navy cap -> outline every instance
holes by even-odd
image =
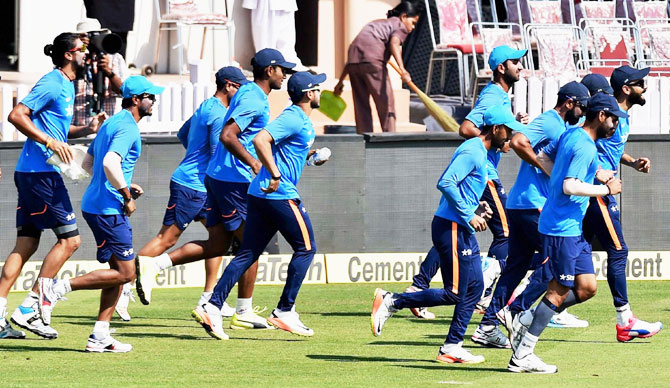
[[[326,80],[327,77],[324,73],[315,75],[309,72],[297,72],[289,78],[287,88],[288,92],[292,99],[300,99],[306,91],[314,89]]]
[[[650,68],[636,69],[626,65],[615,69],[612,74],[610,78],[610,82],[612,87],[614,91],[620,90],[623,86],[635,81],[640,80],[647,76],[649,74]]]
[[[511,111],[507,108],[500,105],[495,105],[490,107],[485,111],[483,119],[485,125],[504,125],[511,129],[515,131],[521,131],[525,129],[525,125],[524,125],[517,121]]]
[[[127,78],[122,84],[120,89],[122,93],[123,98],[129,98],[135,95],[140,95],[146,93],[156,95],[160,94],[164,91],[164,87],[157,86],[152,83],[146,78],[140,75],[135,75]]]
[[[626,112],[622,111],[619,106],[616,99],[613,96],[602,93],[598,93],[590,98],[587,110],[589,111],[596,112],[603,111],[608,113],[613,114],[621,118],[628,118],[629,116]]]
[[[505,45],[501,45],[494,48],[491,52],[488,59],[488,63],[490,68],[494,70],[501,64],[510,59],[519,59],[527,54],[527,50],[516,50],[510,47]]]
[[[587,75],[581,80],[581,84],[583,84],[588,90],[591,96],[595,95],[595,94],[600,92],[612,95],[613,94],[613,90],[606,78],[602,75],[593,73]]]
[[[243,85],[249,82],[239,68],[231,66],[226,66],[218,70],[215,75],[216,82],[222,84],[228,81],[236,84]]]
[[[268,66],[280,66],[287,69],[291,69],[297,65],[295,63],[287,62],[279,51],[271,48],[266,48],[261,50],[256,53],[252,60],[252,65],[256,64],[257,65],[264,68]]]
[[[568,98],[580,103],[587,106],[589,98],[589,91],[586,86],[582,84],[575,81],[571,81],[560,88],[558,92],[558,97]]]

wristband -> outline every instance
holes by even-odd
[[[48,139],[45,144],[45,148],[48,149],[49,149],[49,145],[53,142],[53,138],[49,137],[48,138]]]
[[[608,194],[606,195],[611,195],[611,189],[609,185],[606,185],[606,186],[608,189]]]
[[[272,175],[271,180],[279,180],[281,179],[281,175],[276,177],[274,175],[273,177]]]

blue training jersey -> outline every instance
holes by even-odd
[[[189,119],[182,126],[177,136],[186,148],[185,156],[173,174],[171,180],[183,186],[202,192],[206,192],[204,180],[210,159],[219,143],[219,136],[222,129],[227,109],[221,102],[219,98],[213,96],[203,102]]]
[[[479,96],[473,108],[465,119],[472,122],[477,128],[481,128],[484,124],[484,114],[488,108],[497,105],[501,105],[507,108],[511,111],[512,109],[511,102],[508,93],[504,91],[501,87],[493,82],[489,82],[481,91]],[[499,149],[492,148],[487,154],[487,158],[488,180],[499,179],[497,169],[502,153]]]
[[[240,142],[251,155],[257,157],[252,143],[253,137],[266,126],[269,120],[269,107],[268,98],[264,91],[253,81],[241,86],[234,96],[223,121],[224,125],[233,119],[239,127],[241,131],[238,137]],[[228,151],[222,143],[218,141],[214,154],[211,158],[206,173],[211,177],[220,181],[248,183],[252,181],[253,175],[251,168],[239,160]]]
[[[277,191],[269,194],[263,192],[260,188],[266,188],[270,184],[271,173],[263,166],[259,173],[250,185],[248,193],[257,197],[271,199],[295,199],[300,197],[296,187],[301,175],[309,150],[315,139],[315,134],[311,120],[299,106],[292,105],[287,108],[273,121],[265,127],[275,141],[272,147],[273,157],[281,175],[281,179]]]
[[[622,156],[624,152],[625,143],[627,142],[630,130],[628,118],[619,118],[618,125],[614,133],[611,137],[607,138],[598,139],[596,145],[598,152],[598,158],[601,169],[617,171]]]
[[[38,129],[57,141],[66,142],[72,120],[75,92],[73,83],[62,74],[57,68],[42,77],[34,86],[30,92],[20,103],[32,110],[31,120]],[[28,138],[24,144],[23,149],[17,163],[15,170],[22,172],[61,172],[57,167],[47,164],[46,160],[53,154],[44,145]]]
[[[540,216],[538,230],[545,235],[568,237],[576,237],[582,235],[582,222],[589,203],[589,197],[584,196],[566,195],[563,191],[563,181],[568,178],[575,178],[586,183],[593,184],[598,165],[596,145],[592,138],[581,128],[573,128],[564,132],[557,141],[551,143],[543,150],[549,157],[554,160],[554,164],[550,180],[550,188],[549,195]]]
[[[459,223],[474,233],[474,228],[468,223],[474,216],[475,211],[479,205],[479,201],[487,183],[487,151],[479,137],[475,137],[465,141],[457,148],[448,166],[438,181],[437,188],[442,194],[435,216]]]
[[[125,181],[128,187],[130,186],[135,166],[141,152],[141,138],[139,128],[133,116],[126,108],[105,121],[88,149],[88,153],[94,157],[93,174],[91,181],[83,196],[81,207],[82,211],[93,214],[111,215],[116,214],[123,214],[123,197],[111,184],[106,177],[103,166],[103,159],[108,152],[114,152],[122,157],[122,169]]]
[[[508,194],[506,208],[511,209],[542,209],[546,200],[549,190],[549,177],[540,169],[522,160],[516,180]],[[535,153],[537,154],[552,141],[558,138],[566,129],[566,123],[561,117],[555,109],[550,109],[539,116],[526,126],[524,130],[520,132],[528,138]]]

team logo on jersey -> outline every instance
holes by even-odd
[[[301,209],[303,213],[307,213],[307,212],[304,206],[302,206]]]
[[[610,208],[612,212],[618,212],[618,210],[619,210],[617,205],[614,205]]]
[[[567,281],[574,281],[575,277],[574,275],[568,275],[562,274],[558,277],[560,277],[560,280]]]
[[[188,227],[189,223],[184,223],[183,226],[184,230],[185,229]]]
[[[500,188],[500,192],[503,196],[505,194],[505,190],[504,187],[502,187]]]
[[[74,220],[76,216],[75,217],[75,213],[71,213],[66,216],[66,220],[69,221]]]
[[[128,256],[133,254],[134,253],[133,248],[131,248],[127,250],[124,250],[122,253],[124,257],[128,257]]]
[[[472,255],[472,249],[465,249],[460,253],[464,256],[468,256]]]
[[[66,109],[66,115],[68,116],[72,116],[73,114],[73,105],[69,105]]]

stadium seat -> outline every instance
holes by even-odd
[[[537,24],[564,24],[564,21],[561,0],[526,0],[530,16],[530,22]],[[570,14],[569,19],[571,25],[576,25],[574,2],[574,0],[569,0],[569,10]]]
[[[641,30],[648,38],[648,44],[643,47],[644,57],[637,61],[637,67],[651,67],[650,76],[670,76],[670,24],[652,24],[642,26]]]
[[[578,67],[583,70],[609,77],[614,69],[623,65],[633,66],[636,60],[640,57],[639,32],[630,19],[604,18],[586,18],[582,20],[586,46],[589,57],[578,63]]]
[[[160,49],[161,31],[176,31],[177,35],[177,45],[168,48],[168,54],[171,49],[178,48],[179,75],[183,73],[184,68],[183,51],[184,47],[183,30],[187,26],[189,29],[193,26],[203,27],[203,33],[201,46],[200,59],[204,57],[205,40],[208,29],[222,29],[227,31],[228,39],[228,59],[229,63],[233,63],[233,53],[234,23],[228,16],[228,1],[224,0],[225,14],[213,13],[213,0],[206,1],[186,0],[166,0],[167,6],[167,13],[161,13],[160,0],[154,0],[154,8],[157,12],[158,30],[156,36],[157,41],[154,59],[154,71],[156,71]],[[209,3],[210,7],[204,10],[203,3]]]
[[[579,27],[568,25],[551,25],[530,23],[525,26],[526,42],[534,41],[537,45],[538,55],[538,68],[536,71],[533,57],[529,56],[531,63],[531,68],[533,75],[541,78],[554,77],[569,80],[574,80],[580,75],[576,64],[585,60],[587,56],[584,41],[583,31]]]
[[[430,94],[430,88],[434,62],[442,62],[440,81],[441,86],[444,82],[446,61],[456,60],[458,65],[460,101],[464,105],[467,73],[465,56],[484,53],[481,41],[475,39],[468,29],[468,17],[466,0],[435,0],[439,23],[439,43],[436,42],[435,31],[432,21],[429,0],[425,0],[428,21],[431,34],[432,50],[430,55],[426,86],[426,94]],[[477,6],[477,18],[481,20],[478,1],[474,1]]]

